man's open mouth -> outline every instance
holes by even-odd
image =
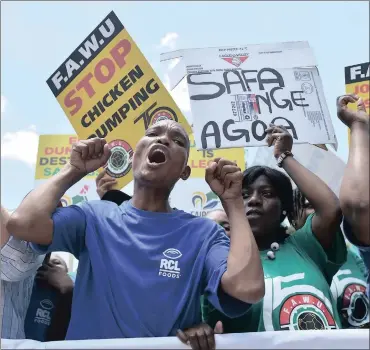
[[[150,152],[148,156],[148,160],[151,165],[157,165],[165,163],[167,159],[164,151],[158,148],[157,148]]]

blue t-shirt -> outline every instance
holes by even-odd
[[[360,254],[367,269],[367,294],[370,299],[370,246],[363,246],[358,243],[352,231],[352,228],[350,224],[345,220],[343,220],[343,230],[347,239],[354,245],[358,248]]]
[[[184,329],[201,323],[200,297],[203,293],[214,306],[229,317],[237,317],[248,311],[249,305],[233,298],[223,292],[219,287],[222,275],[226,270],[230,242],[223,229],[211,220],[194,216],[179,210],[168,213],[147,212],[133,207],[130,201],[119,205],[105,201],[90,201],[80,205],[57,209],[52,218],[54,223],[53,241],[49,247],[35,246],[39,251],[66,251],[72,253],[79,261],[74,291],[70,325],[67,334],[66,340],[109,338],[153,337],[174,336],[178,329]]]

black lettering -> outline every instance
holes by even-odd
[[[44,166],[48,164],[48,158],[42,157],[40,159],[40,164],[38,165],[43,166]]]
[[[196,73],[192,74],[188,74],[187,77],[187,83],[190,85],[200,85],[205,86],[212,85],[217,87],[218,91],[212,94],[204,94],[194,95],[190,96],[190,99],[199,101],[200,100],[208,100],[220,97],[226,90],[226,89],[223,84],[215,82],[195,82],[190,79],[194,76],[197,76],[207,74],[212,74],[210,73]]]
[[[121,117],[119,116],[118,112],[115,112],[112,116],[111,118],[107,119],[107,121],[105,123],[109,130],[110,131],[111,131],[119,125],[122,121]]]
[[[117,97],[119,97],[123,95],[123,91],[122,93],[118,88],[119,88],[118,84],[114,86],[114,88],[109,91],[109,93],[111,96],[114,102],[115,101],[119,98]],[[120,83],[120,85],[122,81],[121,79]]]
[[[255,70],[242,70],[241,73],[243,77],[245,85],[246,85],[248,91],[251,91],[251,89],[249,85],[249,83],[255,83],[257,82],[256,78],[251,78],[247,79],[245,75],[247,73],[256,73],[259,71]]]
[[[101,113],[103,113],[105,111],[105,107],[102,105],[101,101],[98,101],[97,103],[97,107],[98,106]]]
[[[259,89],[261,90],[265,90],[264,85],[265,84],[278,84],[280,88],[281,87],[285,87],[284,81],[283,78],[280,73],[275,70],[276,69],[268,68],[264,68],[260,70],[257,75],[257,79],[259,83]],[[276,76],[274,77],[276,78],[262,78],[262,74],[267,73],[265,72],[269,72]]]
[[[155,81],[153,78],[146,84],[146,91],[150,94],[152,94],[159,90],[159,86]]]
[[[65,157],[61,157],[60,159],[59,157],[59,165],[65,165],[67,163],[67,159],[69,159]]]
[[[240,74],[238,71],[227,71],[223,73],[223,76],[227,92],[229,95],[231,92],[231,85],[241,85],[244,93],[246,90],[244,83]],[[237,76],[238,79],[235,81],[229,81],[229,73],[231,73]]]
[[[107,107],[111,106],[114,102],[112,99],[109,103],[108,101],[108,97],[111,95],[108,93],[103,97],[102,102],[105,107]]]
[[[122,118],[122,119],[126,119],[127,118],[127,114],[130,109],[130,108],[129,104],[126,103],[122,105],[118,110],[118,112]]]
[[[98,137],[96,134],[93,134],[89,136],[88,139],[92,139]]]
[[[119,82],[123,90],[126,91],[133,85],[129,79],[127,75],[123,77],[120,82]]]
[[[212,121],[208,121],[210,122],[206,123],[202,130],[201,137],[202,148],[207,150],[207,137],[214,137],[215,139],[215,144],[216,148],[220,148],[221,144],[220,130],[216,122]],[[208,132],[209,127],[213,127],[213,131]]]
[[[144,74],[141,69],[137,64],[134,69],[131,70],[128,74],[129,77],[133,83],[134,83],[144,75]]]
[[[87,115],[92,119],[90,120],[95,121],[95,116],[98,117],[102,114],[101,113],[98,109],[96,105],[93,108],[87,112]]]
[[[128,101],[134,111],[135,110],[137,109],[137,105],[136,105],[134,100],[131,98],[130,97]]]
[[[100,126],[101,130],[99,129],[95,130],[97,137],[101,138],[105,138],[108,134],[108,132],[107,128],[105,124],[103,124]]]
[[[148,93],[143,89],[145,88],[141,88],[140,91],[135,93],[133,97],[137,105],[139,106],[149,98]]]
[[[303,97],[301,97],[301,93],[302,95],[303,91],[291,91],[291,97],[293,104],[299,107],[307,107],[310,105],[308,104],[304,104],[303,101],[305,101],[305,98]],[[297,98],[293,95],[297,93],[300,94],[299,98]],[[297,104],[297,101],[302,101],[302,103],[303,104]]]
[[[287,130],[291,130],[293,138],[297,140],[299,140],[298,139],[297,135],[296,130],[292,122],[287,119],[283,117],[277,117],[273,119],[271,123],[275,125],[282,125],[275,122],[279,119],[283,119],[288,125],[283,125]]]
[[[252,122],[251,129],[253,137],[258,141],[260,141],[264,140],[266,136],[266,132],[267,126],[263,121],[259,120],[256,120]],[[257,133],[257,129],[258,125],[262,125],[263,129],[263,133],[260,135]]]
[[[50,159],[49,164],[52,165],[58,165],[58,158],[56,157],[50,157]]]
[[[87,114],[86,114],[82,117],[81,121],[81,125],[84,127],[87,127],[91,125],[92,121],[90,120],[87,121],[87,118],[89,118]]]
[[[236,141],[244,137],[246,142],[250,142],[250,139],[248,130],[244,129],[238,129],[232,130],[232,134],[229,133],[228,128],[231,125],[235,124],[235,121],[231,119],[227,120],[226,120],[223,125],[223,133],[225,137],[228,141]]]
[[[258,114],[261,114],[261,109],[260,100],[262,100],[267,106],[270,114],[271,112],[272,114],[272,107],[270,97],[268,93],[267,92],[265,93],[266,97],[264,97],[260,95],[255,95],[256,97],[256,101],[258,108]]]
[[[275,87],[271,89],[270,93],[271,99],[275,106],[276,106],[281,109],[284,109],[289,106],[289,110],[293,110],[293,107],[291,101],[287,99],[284,99],[281,101],[285,102],[284,104],[280,105],[276,100],[274,95],[276,91],[280,90],[284,90],[280,87]]]

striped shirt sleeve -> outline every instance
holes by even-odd
[[[1,280],[11,282],[15,282],[20,281],[36,273],[37,269],[41,266],[44,256],[39,254],[33,250],[28,242],[17,239],[11,236],[9,240],[1,250]]]

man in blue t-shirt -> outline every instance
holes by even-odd
[[[121,164],[121,169],[115,168],[118,174],[127,173],[132,164],[134,180],[134,198],[119,205],[108,201],[92,201],[55,210],[58,201],[67,190],[86,175],[107,163],[111,152],[105,140],[97,138],[79,142],[73,146],[69,163],[56,175],[30,193],[9,220],[8,227],[15,236],[33,242],[40,252],[69,251],[79,260],[73,298],[72,315],[66,339],[126,338],[131,337],[157,337],[175,335],[178,329],[184,329],[201,323],[200,297],[204,294],[216,308],[231,318],[240,316],[248,310],[250,304],[258,301],[264,296],[264,278],[258,249],[245,214],[241,192],[242,173],[235,163],[222,159],[215,159],[206,170],[206,180],[211,188],[220,198],[230,221],[232,244],[220,226],[208,219],[193,216],[180,210],[172,210],[167,200],[178,179],[186,180],[190,175],[190,169],[187,165],[189,153],[189,138],[180,124],[172,121],[161,121],[148,128],[144,136],[138,143],[131,163]],[[118,143],[114,152],[120,152],[124,159],[129,155]]]
[[[368,270],[367,283],[367,292],[370,299],[370,256],[369,209],[369,127],[369,116],[366,110],[364,101],[356,95],[344,95],[337,98],[337,111],[338,117],[350,130],[349,158],[342,182],[339,198],[344,217],[343,226],[343,230],[349,241],[358,247],[364,262]],[[352,110],[348,108],[348,103],[357,103],[357,110]]]

